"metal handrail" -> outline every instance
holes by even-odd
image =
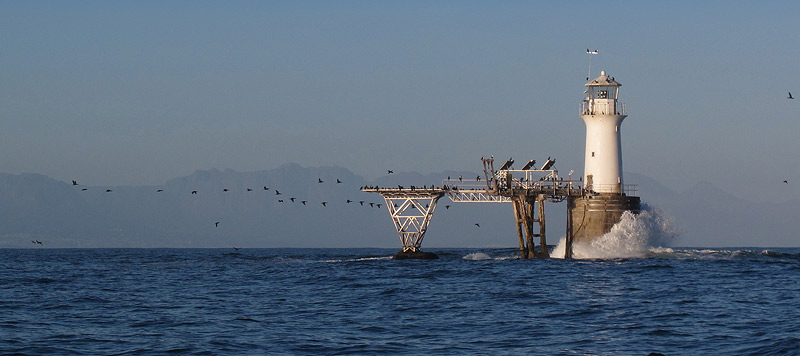
[[[487,188],[486,182],[482,180],[469,180],[465,179],[459,180],[443,180],[442,185],[445,192],[450,196],[451,200],[460,193],[460,200],[465,202],[470,200],[477,201],[495,200],[484,198],[463,198],[471,197],[475,194],[501,195],[512,190],[539,190],[543,192],[551,191],[555,194],[560,191],[567,191],[583,195],[610,192],[616,190],[619,184],[595,184],[582,191],[581,182],[573,180],[565,180],[559,177],[556,171],[529,171],[509,170],[499,172],[510,173],[525,173],[526,180],[514,177],[510,180],[506,180],[499,177],[495,178],[497,183],[497,190]],[[622,195],[634,197],[639,197],[639,184],[622,184]],[[534,173],[546,174],[538,179],[531,179]]]
[[[618,184],[594,184],[590,187],[586,188],[589,189],[589,193],[598,192],[598,193],[609,192],[614,191],[618,186]],[[627,196],[638,197],[639,195],[639,188],[638,184],[622,184],[622,194]]]
[[[622,115],[627,116],[627,105],[622,102],[616,102],[614,106],[614,112],[607,113],[604,111],[598,111],[597,109],[598,105],[592,106],[586,101],[580,102],[580,115]]]

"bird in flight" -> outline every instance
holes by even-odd
[[[308,201],[303,200],[303,201],[300,202],[305,206],[307,202]]]
[[[157,192],[163,192],[163,189],[158,189]]]
[[[784,180],[783,183],[788,184],[788,181],[786,180]]]
[[[352,202],[353,201],[348,199],[346,200],[347,204],[348,204]]]
[[[376,204],[377,208],[381,208],[382,204]]]
[[[344,183],[339,179],[337,177],[336,183],[337,181],[337,185],[338,184]]]
[[[218,227],[220,223],[218,220],[216,223],[215,221],[215,227]]]
[[[448,209],[450,208],[450,205],[446,205],[445,208]]]
[[[250,192],[254,191],[250,188],[247,188],[248,193],[249,192]]]
[[[292,197],[290,198],[291,202],[295,202],[296,198],[294,197]]]
[[[318,178],[318,183],[323,183],[324,181],[320,178]]]
[[[78,185],[78,184],[76,180],[72,180],[72,185]]]
[[[226,188],[223,189],[224,192],[228,192],[230,190]]]
[[[263,189],[263,190],[267,191],[265,190],[269,190],[270,189],[266,186],[264,186]]]
[[[194,190],[190,193],[192,194],[196,194],[199,192],[196,190]]]
[[[276,189],[275,191],[276,195],[280,195],[283,193],[281,193]]]
[[[374,203],[371,202],[369,203],[370,207],[374,207]]]
[[[107,189],[106,192],[112,192],[112,190],[111,189]]]
[[[364,205],[364,201],[359,201],[360,205],[363,206]]]
[[[324,200],[321,204],[326,207],[327,206],[327,202],[325,201]]]
[[[278,202],[282,203],[285,201],[283,199],[279,199]]]
[[[793,97],[791,92],[789,91],[788,93],[788,97],[786,98],[790,99],[794,99],[794,97]]]
[[[475,223],[474,225],[478,227],[480,227],[479,223]]]
[[[386,174],[392,174],[395,172],[392,170],[387,170],[388,173]]]

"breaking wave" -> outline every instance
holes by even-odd
[[[672,220],[659,209],[643,203],[641,212],[637,215],[628,211],[624,212],[619,222],[613,226],[610,232],[589,242],[574,242],[573,247],[573,257],[580,259],[601,259],[644,257],[648,254],[671,251],[669,246],[681,233],[675,226]],[[565,250],[566,240],[563,236],[550,256],[563,258]]]
[[[322,262],[328,263],[351,262],[375,261],[380,260],[391,260],[393,256],[375,256],[371,257],[352,258],[346,259],[333,259],[325,260]]]
[[[488,254],[480,252],[475,252],[477,253],[471,253],[463,257],[462,259],[467,260],[472,260],[476,261],[483,260],[489,260],[493,258],[488,255]]]

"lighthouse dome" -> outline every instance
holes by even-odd
[[[585,86],[589,87],[596,86],[621,86],[620,82],[615,81],[613,77],[607,76],[605,71],[601,71],[601,75],[585,84]]]

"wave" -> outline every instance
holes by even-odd
[[[669,257],[676,258],[695,259],[718,260],[744,260],[774,262],[796,264],[800,259],[800,253],[796,253],[797,248],[784,248],[785,252],[768,249],[749,248],[745,249],[710,249],[705,248],[701,249],[691,249],[677,250]]]
[[[349,258],[343,259],[331,259],[322,261],[322,262],[329,263],[352,262],[372,261],[383,260],[391,260],[393,256],[376,256],[372,257]]]
[[[647,257],[653,254],[669,254],[675,252],[669,247],[681,233],[669,217],[659,209],[642,203],[642,211],[638,214],[634,214],[628,211],[624,212],[619,222],[612,227],[611,231],[600,237],[587,242],[573,242],[573,258],[582,259],[602,259],[625,258]],[[551,254],[552,257],[563,258],[566,245],[565,237],[563,236]]]
[[[476,253],[471,253],[463,257],[464,260],[471,260],[475,261],[484,260],[489,260],[493,258],[488,255],[488,254],[481,252],[474,252]]]

